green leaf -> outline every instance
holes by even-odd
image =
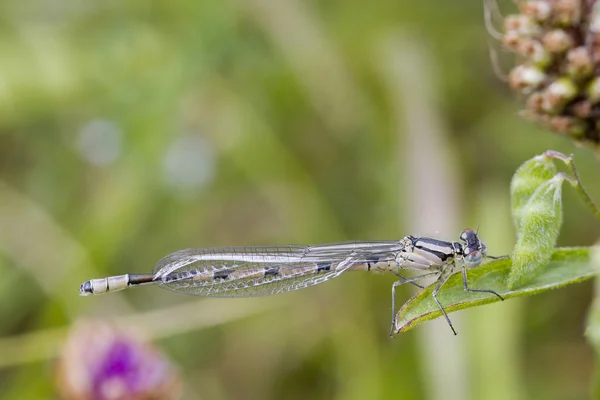
[[[506,284],[512,262],[509,258],[494,261],[477,268],[468,271],[468,281],[470,289],[486,289],[495,291],[506,299],[514,297],[533,295],[592,278],[597,272],[594,266],[590,261],[590,248],[581,248],[562,248],[555,250],[549,263],[533,280],[526,285],[515,289],[509,289]],[[407,331],[413,328],[420,323],[437,318],[443,315],[431,295],[435,285],[430,285],[418,293],[402,306],[396,315],[395,324],[395,333]],[[448,313],[475,306],[502,301],[492,294],[465,292],[463,285],[461,273],[456,273],[451,277],[438,294],[438,298]]]
[[[516,229],[520,230],[523,209],[538,188],[553,177],[558,171],[553,161],[554,157],[544,153],[529,160],[522,164],[512,177],[510,186],[511,198],[511,207],[513,219]]]
[[[508,288],[514,288],[525,284],[539,274],[540,270],[546,266],[550,260],[558,238],[563,217],[562,208],[562,184],[566,178],[564,174],[558,173],[551,179],[539,186],[522,210],[521,217],[521,225],[518,230],[518,240],[512,253],[512,267],[507,282]]]

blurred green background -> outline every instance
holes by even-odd
[[[591,282],[531,298],[514,300],[451,314],[459,335],[454,337],[443,321],[434,321],[389,339],[390,288],[395,276],[353,272],[320,286],[270,298],[242,299],[197,299],[150,287],[97,297],[79,298],[77,288],[86,279],[132,272],[150,272],[158,258],[185,247],[303,243],[349,240],[399,239],[407,234],[430,235],[453,241],[464,227],[478,227],[492,254],[508,254],[515,240],[509,211],[509,179],[520,163],[549,148],[575,154],[582,178],[594,199],[600,200],[599,166],[592,154],[517,117],[520,102],[492,72],[480,1],[316,1],[282,0],[107,2],[11,0],[0,3],[0,342],[0,399],[45,399],[58,397],[53,369],[70,326],[85,317],[113,320],[152,339],[180,369],[185,399],[587,399],[593,367],[592,352],[582,336],[592,292]],[[600,228],[571,189],[565,186],[565,220],[559,245],[591,245],[600,235]],[[399,303],[409,298],[412,288],[400,289]]]

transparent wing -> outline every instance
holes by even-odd
[[[403,249],[400,241],[386,241],[384,242],[352,242],[310,246],[233,247],[206,249],[187,249],[170,254],[159,261],[154,269],[154,283],[167,289],[192,295],[218,297],[244,297],[268,295],[292,291],[315,285],[338,276],[348,270],[360,269],[379,263],[395,263],[396,255]]]

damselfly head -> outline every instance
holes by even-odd
[[[485,245],[479,238],[477,232],[471,229],[466,229],[461,233],[460,238],[464,243],[463,248],[463,259],[465,263],[468,267],[475,267],[480,265],[483,259],[486,255],[487,249]]]

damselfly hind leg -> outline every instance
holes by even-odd
[[[398,272],[392,271],[392,273],[402,279],[400,280],[402,281],[406,281],[402,283],[410,283],[415,286],[421,289],[422,289],[425,287],[421,285],[416,283],[416,282],[410,280]]]
[[[463,266],[462,269],[462,273],[464,290],[468,292],[486,293],[493,294],[499,298],[503,301],[504,299],[501,295],[496,292],[492,290],[478,289],[473,289],[469,288],[467,278],[467,270],[465,266]]]
[[[425,287],[415,283],[415,281],[421,279],[425,277],[439,274],[438,270],[436,272],[429,273],[416,276],[409,278],[407,278],[396,272],[393,273],[401,278],[403,278],[393,283],[392,288],[392,319],[390,332],[390,336],[392,338],[395,325],[396,310],[395,303],[395,288],[405,283],[411,283],[422,289]]]

